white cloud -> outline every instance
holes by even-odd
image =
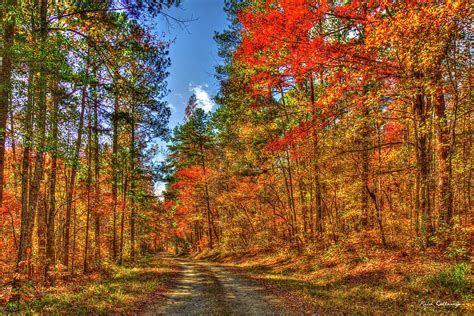
[[[163,197],[163,194],[165,190],[166,192],[166,187],[164,183],[158,182],[160,183],[155,184],[155,195],[161,198]]]
[[[194,93],[196,95],[198,107],[202,109],[207,112],[211,111],[214,105],[214,103],[205,89],[209,87],[206,83],[205,85],[201,85],[193,86],[195,87],[190,86],[190,91]]]

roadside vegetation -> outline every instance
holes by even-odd
[[[474,312],[473,296],[474,282],[471,264],[467,260],[444,253],[437,249],[417,253],[394,249],[388,250],[376,246],[364,247],[359,244],[344,243],[322,250],[300,254],[293,253],[287,249],[274,250],[265,252],[257,251],[249,251],[244,253],[208,251],[198,254],[196,258],[217,262],[261,283],[271,292],[281,297],[294,307],[302,311],[314,311],[324,313],[375,313],[390,312],[394,313],[419,312],[445,312],[468,313]]]
[[[21,303],[8,303],[8,297],[4,296],[0,304],[0,313],[4,313],[17,311],[30,312],[77,314],[126,313],[138,313],[150,303],[156,304],[162,298],[162,294],[172,283],[179,273],[179,269],[169,260],[155,256],[142,257],[136,264],[126,263],[122,266],[111,264],[104,265],[101,271],[96,271],[86,275],[79,274],[58,282],[55,286],[42,288],[35,286],[31,283],[26,283],[21,290],[24,298]],[[5,286],[5,291],[9,290]]]

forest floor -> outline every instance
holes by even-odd
[[[133,265],[125,264],[123,266],[111,265],[89,274],[72,276],[57,282],[54,287],[43,287],[26,284],[22,287],[22,302],[20,306],[12,303],[0,303],[0,314],[12,312],[50,314],[92,314],[186,315],[289,315],[301,313],[288,307],[285,303],[259,283],[251,280],[231,269],[227,269],[215,264],[183,257],[177,257],[162,253],[155,256],[144,257]]]
[[[171,261],[165,256],[149,256],[142,258],[133,265],[126,263],[122,266],[115,265],[105,266],[99,271],[92,272],[86,275],[78,274],[61,281],[57,280],[54,287],[42,287],[28,283],[22,287],[22,302],[20,307],[15,303],[6,303],[7,299],[0,300],[0,314],[18,311],[29,313],[54,314],[107,314],[111,313],[126,314],[133,314],[142,313],[151,303],[158,304],[164,299],[163,293],[167,292],[169,288],[174,286],[177,279],[181,274],[181,266]]]
[[[385,250],[375,248],[355,253],[346,249],[332,248],[323,253],[300,255],[292,254],[287,251],[276,252],[234,253],[210,252],[199,254],[197,259],[209,261],[257,283],[289,305],[291,309],[302,311],[306,314],[400,314],[418,312],[437,313],[474,314],[474,280],[470,263],[457,261],[441,255],[436,251],[420,253],[408,253],[404,251]]]
[[[101,271],[69,278],[50,288],[32,288],[25,292],[21,312],[73,314],[117,314],[216,315],[281,315],[304,314],[399,314],[415,312],[469,314],[474,314],[473,293],[473,276],[469,263],[451,259],[436,252],[412,253],[374,248],[356,251],[333,247],[320,254],[293,254],[288,251],[261,251],[242,253],[205,252],[193,258],[175,257],[163,254],[143,258],[133,265],[103,267]],[[18,306],[0,304],[0,314],[17,310]]]

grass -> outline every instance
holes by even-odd
[[[224,255],[220,257],[213,254],[212,258],[229,267],[234,268],[265,286],[269,290],[283,298],[292,305],[302,311],[335,314],[361,314],[434,312],[473,313],[474,309],[472,302],[473,278],[467,262],[457,262],[436,252],[416,253],[408,254],[403,251],[379,249],[375,247],[371,249],[357,249],[357,251],[344,249],[331,249],[324,252],[298,255],[285,252],[277,253],[234,255]]]
[[[85,279],[80,277],[67,283],[49,288],[37,289],[38,295],[28,302],[23,302],[19,307],[16,303],[3,305],[3,312],[19,311],[24,312],[29,312],[77,314],[129,313],[133,313],[142,310],[150,299],[157,299],[157,295],[169,285],[178,272],[171,262],[157,257],[144,257],[134,265],[128,265],[120,266],[112,265],[106,268],[107,272],[105,277],[92,275]],[[0,305],[0,314],[2,309]]]
[[[462,262],[454,265],[449,271],[443,271],[438,273],[433,279],[433,284],[438,284],[445,288],[450,290],[450,291],[468,299],[472,298],[473,292],[472,284],[469,283],[470,266],[466,262]]]

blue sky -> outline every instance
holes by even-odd
[[[211,100],[218,90],[219,85],[214,75],[214,68],[220,61],[217,54],[217,46],[213,38],[214,31],[221,31],[227,27],[228,23],[223,7],[224,0],[183,0],[180,7],[171,9],[165,12],[174,18],[182,20],[188,20],[185,27],[174,22],[167,23],[162,17],[156,21],[155,32],[164,32],[166,38],[173,40],[170,49],[171,67],[169,68],[168,87],[170,91],[169,95],[165,98],[172,110],[170,124],[171,128],[184,121],[184,111],[188,100],[192,93],[196,94],[199,106],[206,110],[215,110],[215,105]],[[164,183],[157,183],[155,187],[159,194],[164,188]],[[164,159],[164,154],[159,154],[158,160]]]
[[[220,62],[217,53],[217,46],[213,39],[214,31],[220,31],[226,28],[228,22],[223,7],[223,0],[183,0],[180,8],[173,8],[167,12],[170,16],[182,20],[194,20],[186,23],[186,28],[172,22],[169,26],[161,18],[158,31],[164,31],[167,37],[174,40],[170,48],[171,67],[169,69],[168,88],[172,91],[166,98],[172,110],[170,125],[173,127],[177,124],[183,122],[185,105],[193,91],[197,96],[199,105],[206,110],[216,109],[211,97],[218,91],[218,83],[214,76],[214,67]]]

